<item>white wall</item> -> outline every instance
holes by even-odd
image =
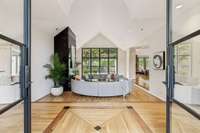
[[[130,48],[126,50],[126,77],[130,79],[136,79],[136,49],[134,48]]]
[[[149,77],[149,81],[150,85],[149,92],[158,97],[164,100],[166,96],[166,90],[165,85],[161,82],[164,81],[165,81],[165,70],[154,70],[152,66],[152,60],[154,53],[167,50],[166,49],[165,30],[163,27],[162,29],[156,32],[147,38],[143,41],[138,44],[147,44],[149,47],[145,49],[141,49],[137,50],[137,54],[139,55],[143,55],[151,57],[150,58],[150,64]]]
[[[117,48],[117,46],[107,38],[103,35],[101,34],[97,34],[96,36],[89,41],[83,45],[84,46],[78,49],[77,50],[77,54],[76,52],[77,57],[77,61],[80,62],[81,62],[81,50],[82,52],[81,48],[113,48]],[[126,51],[121,50],[123,49],[118,48],[118,73],[121,75],[126,75]],[[80,72],[81,75],[81,65],[79,68]]]
[[[54,40],[53,42],[54,37],[41,31],[37,30],[33,26],[32,31],[32,51],[31,60],[32,58],[31,67],[31,80],[33,81],[32,86],[32,101],[34,101],[50,93],[50,89],[53,85],[52,81],[50,80],[46,80],[45,77],[48,73],[46,69],[42,66],[50,62],[50,57],[54,52]]]

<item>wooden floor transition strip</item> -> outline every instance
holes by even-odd
[[[61,119],[69,108],[71,108],[69,106],[65,106],[56,117],[49,125],[44,131],[43,133],[51,133],[58,123],[60,119],[61,121]]]

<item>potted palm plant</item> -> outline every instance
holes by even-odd
[[[54,96],[58,96],[62,95],[63,91],[63,89],[62,85],[65,79],[65,74],[66,68],[65,64],[63,64],[60,62],[58,54],[57,53],[53,55],[52,54],[51,60],[51,64],[47,64],[43,66],[48,69],[49,73],[45,78],[48,79],[52,79],[54,82],[54,87],[51,88],[51,94]]]

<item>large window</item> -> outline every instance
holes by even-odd
[[[137,66],[137,71],[138,73],[143,72],[149,70],[149,57],[143,56],[137,56],[137,64],[136,62]]]
[[[85,76],[91,75],[108,74],[117,74],[118,68],[117,70],[118,64],[118,49],[116,48],[83,48],[82,51],[82,75]]]

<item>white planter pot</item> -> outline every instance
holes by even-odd
[[[59,96],[63,94],[63,87],[54,87],[56,88],[51,88],[51,94],[54,96]]]

